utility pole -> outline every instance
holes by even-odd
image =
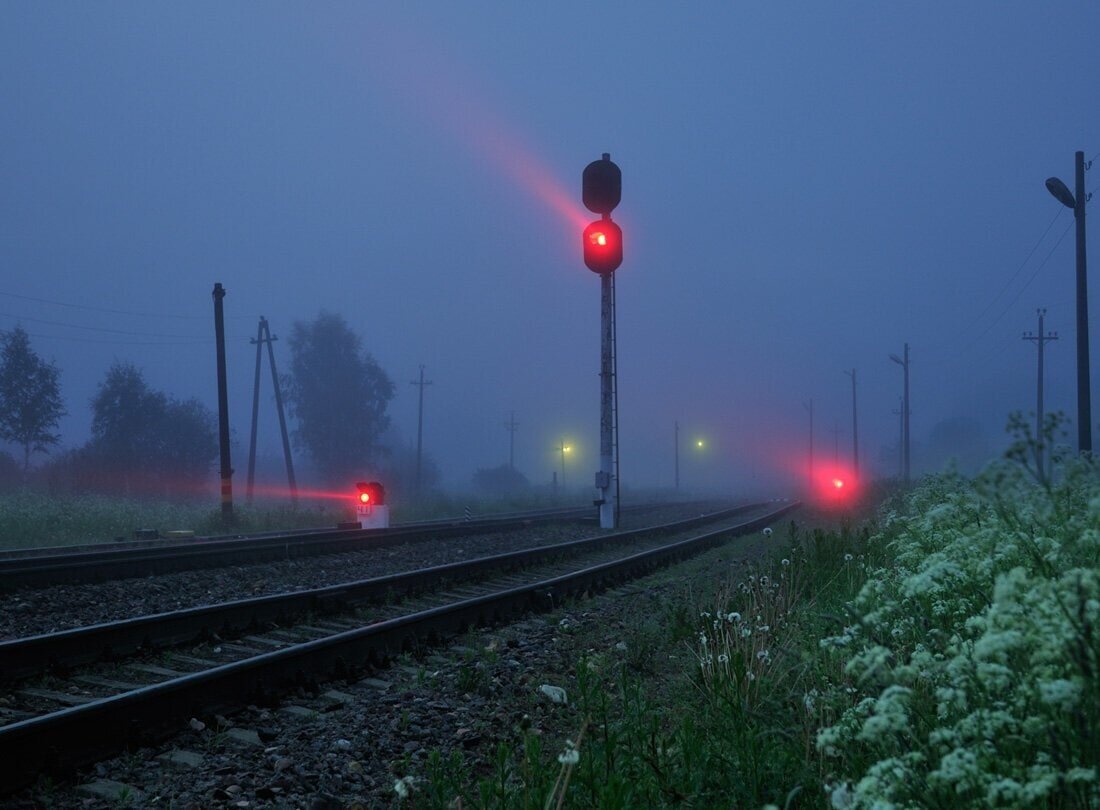
[[[226,524],[231,524],[234,518],[232,498],[232,472],[230,453],[230,437],[228,411],[227,380],[223,302],[226,292],[221,283],[215,283],[212,294],[214,306],[219,422],[219,430],[221,497],[221,508],[223,520]]]
[[[910,416],[911,412],[909,371],[910,367],[910,355],[909,344],[905,342],[903,359],[891,354],[890,359],[902,366],[904,375],[903,400],[902,410],[903,436],[903,481],[909,485],[911,473]]]
[[[1055,177],[1046,179],[1046,187],[1055,198],[1074,211],[1076,226],[1076,316],[1078,449],[1081,454],[1092,452],[1091,396],[1090,385],[1087,280],[1085,216],[1087,203],[1092,196],[1085,192],[1085,170],[1091,167],[1091,161],[1086,165],[1083,151],[1076,151],[1075,156],[1075,194],[1071,194],[1063,182]]]
[[[249,341],[257,347],[250,441],[248,474],[246,494],[247,499],[250,504],[253,498],[256,456],[260,381],[262,361],[262,350],[265,343],[268,348],[269,362],[272,379],[289,487],[292,499],[297,502],[297,488],[280,384],[273,351],[273,342],[278,338],[271,335],[268,321],[261,315],[258,327],[257,338]]]
[[[899,407],[890,411],[899,417],[899,439],[897,447],[898,449],[898,475],[900,480],[904,475],[904,399],[899,396]]]
[[[860,480],[860,469],[858,439],[857,403],[856,390],[857,380],[855,367],[850,372],[846,371],[844,373],[851,377],[852,385],[852,411],[853,443],[853,474],[857,482]]]
[[[410,384],[419,387],[418,425],[417,436],[417,445],[415,479],[415,494],[419,498],[421,494],[422,478],[422,440],[423,418],[424,387],[433,383],[424,379],[424,374],[425,366],[420,363],[419,370],[419,380],[410,382]]]
[[[1038,333],[1025,332],[1022,339],[1036,343],[1038,350],[1037,388],[1036,431],[1036,460],[1040,476],[1045,478],[1043,421],[1044,417],[1044,344],[1050,341],[1058,339],[1057,333],[1050,333],[1044,332],[1044,320],[1046,308],[1037,309],[1038,319]]]
[[[256,339],[251,340],[252,344],[256,345],[256,354],[250,436],[246,493],[246,501],[251,505],[253,501],[256,458],[259,401],[264,320],[261,316]]]
[[[674,424],[674,472],[675,490],[679,492],[680,487],[679,442],[679,426],[677,420]]]
[[[809,452],[808,456],[809,464],[809,479],[811,488],[813,487],[814,477],[814,408],[813,399],[811,398],[808,403],[803,403],[809,412]]]
[[[511,411],[509,421],[504,423],[505,428],[509,431],[510,436],[509,447],[509,469],[514,471],[514,445],[515,433],[519,425],[514,418],[514,411]]]

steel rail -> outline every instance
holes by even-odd
[[[577,521],[593,510],[587,508],[556,515],[494,518],[480,521],[458,522],[427,526],[413,525],[383,529],[343,529],[313,530],[260,537],[219,539],[155,547],[82,552],[73,554],[0,559],[0,592],[63,583],[72,584],[105,581],[275,560],[292,559],[364,549],[365,545],[380,547],[478,534],[503,532],[540,524]]]
[[[567,542],[496,554],[471,560],[312,589],[256,597],[104,623],[0,642],[0,682],[19,681],[50,670],[61,670],[101,660],[118,658],[140,650],[162,649],[193,642],[213,633],[224,638],[270,624],[280,624],[305,614],[330,614],[372,601],[382,601],[394,595],[412,595],[449,582],[473,579],[484,575],[529,566],[558,557],[579,553],[594,547],[627,542],[649,534],[683,530],[735,516],[764,504],[747,504],[685,520]]]
[[[799,505],[794,501],[733,527],[727,527],[556,577],[436,607],[340,633],[19,722],[0,728],[0,759],[8,768],[9,779],[0,788],[9,792],[30,783],[40,773],[68,771],[111,755],[129,745],[162,739],[177,731],[188,717],[232,709],[250,703],[267,702],[286,689],[326,677],[344,677],[422,642],[430,643],[485,623],[499,622],[523,612],[551,609],[570,595],[591,592],[650,572],[659,566],[706,549],[726,536],[754,531]]]

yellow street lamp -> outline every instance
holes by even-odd
[[[563,438],[558,448],[561,454],[561,484],[563,491],[565,487],[565,460],[566,454],[571,453],[573,448],[567,444],[564,438]]]

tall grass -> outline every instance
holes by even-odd
[[[800,531],[794,524],[773,559],[742,576],[732,573],[711,592],[684,595],[622,629],[618,654],[614,636],[598,630],[575,646],[590,650],[578,659],[568,707],[555,707],[558,744],[528,734],[497,750],[493,776],[470,780],[460,754],[424,774],[428,806],[496,807],[731,807],[938,808],[977,807],[1096,808],[1100,801],[1100,477],[1091,462],[1074,462],[1039,472],[1027,447],[1019,447],[972,482],[950,474],[931,478],[884,510],[878,530]],[[565,785],[564,739],[587,730]]]

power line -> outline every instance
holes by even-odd
[[[101,327],[95,327],[48,320],[13,314],[0,311],[0,317],[8,317],[20,321],[24,321],[81,330],[140,337],[151,337],[203,341],[208,339],[197,335],[179,335],[158,333],[138,332]]]
[[[1013,274],[1001,289],[989,302],[979,315],[972,320],[958,333],[957,337],[961,337],[970,328],[983,318],[992,308],[1000,298],[1010,287],[1038,249],[1055,223],[1064,211],[1064,207],[1060,207],[1035,244]]]
[[[0,291],[0,296],[39,303],[47,304],[81,310],[99,312],[108,314],[155,318],[161,319],[165,318],[207,321],[207,316],[173,314],[165,313],[147,313],[112,309],[72,303]],[[235,316],[239,319],[244,319],[246,316]]]

